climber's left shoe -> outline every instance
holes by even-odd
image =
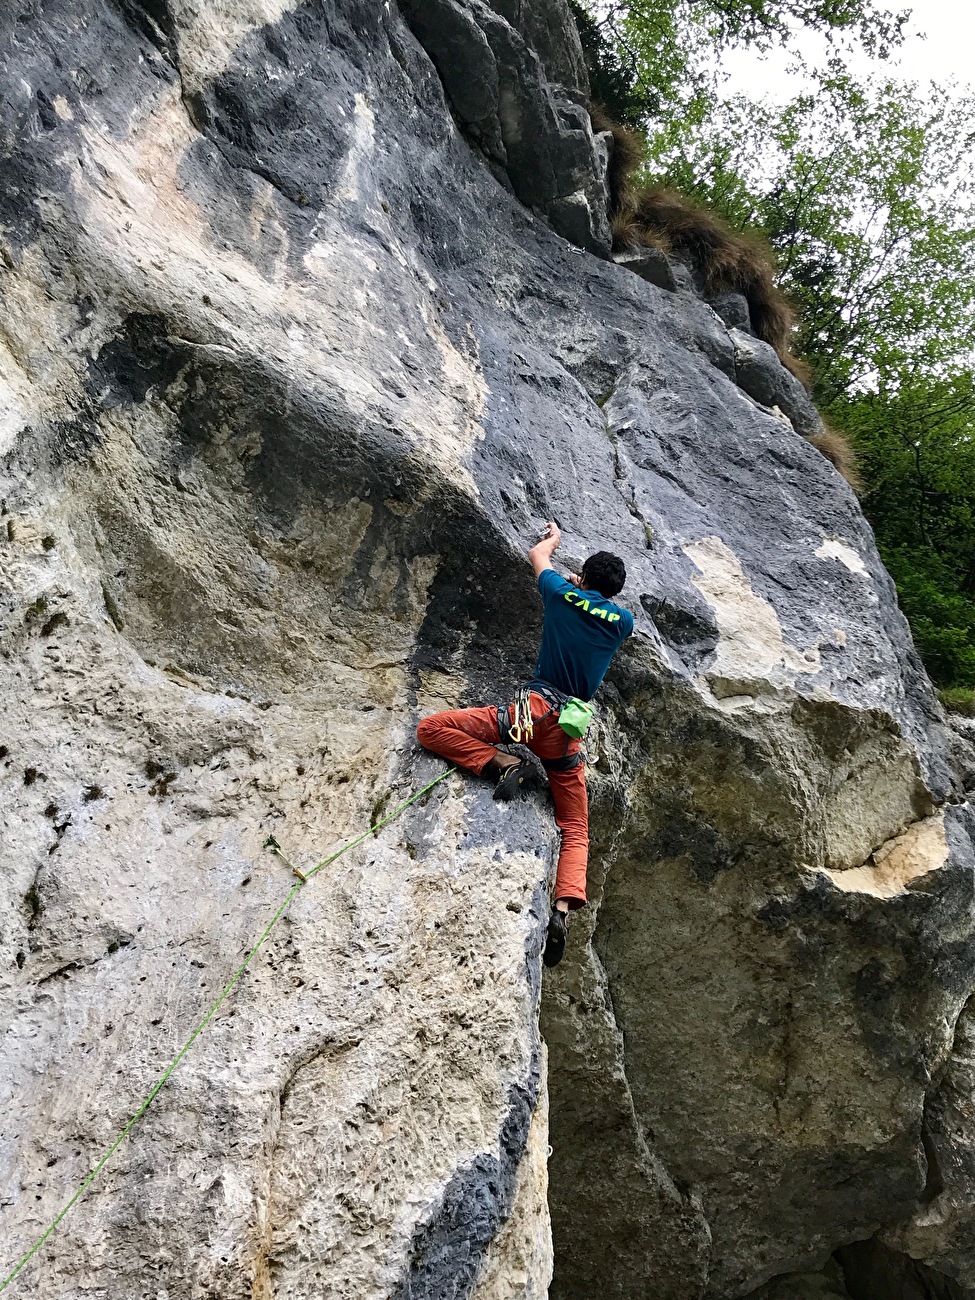
[[[547,929],[546,943],[543,954],[543,961],[546,967],[553,967],[559,964],[564,955],[567,936],[567,914],[557,909],[553,909]]]
[[[506,766],[495,786],[493,797],[496,801],[506,802],[510,801],[520,794],[529,792],[533,786],[535,779],[535,770],[533,764],[527,760],[522,760],[516,764]]]

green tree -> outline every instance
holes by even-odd
[[[944,379],[920,372],[901,376],[895,391],[881,386],[845,397],[833,407],[833,419],[852,436],[861,456],[868,486],[862,503],[874,525],[881,554],[897,585],[900,601],[930,675],[939,685],[975,687],[975,377],[962,371]]]
[[[669,123],[690,117],[699,121],[715,98],[714,55],[723,48],[735,45],[794,47],[799,33],[812,31],[859,46],[871,54],[883,58],[902,38],[909,11],[897,12],[876,8],[872,0],[608,0],[571,0],[589,66],[594,100],[602,103],[616,119],[630,125],[665,129]]]
[[[929,91],[887,79],[859,84],[835,66],[822,75],[816,88],[782,107],[737,96],[714,106],[704,120],[673,124],[651,136],[649,169],[661,180],[721,211],[736,225],[761,231],[778,254],[780,281],[798,305],[803,320],[796,346],[815,367],[817,400],[827,409],[843,395],[880,383],[895,391],[899,374],[943,376],[969,365],[975,322],[975,202],[972,159],[975,142],[975,100],[933,86]]]

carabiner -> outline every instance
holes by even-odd
[[[532,717],[530,700],[527,692],[523,692],[519,697],[518,704],[518,708],[520,712],[519,727],[520,731],[524,737],[526,743],[533,737],[533,717]]]

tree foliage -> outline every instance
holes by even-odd
[[[704,200],[739,225],[761,230],[778,254],[780,279],[799,307],[803,324],[796,344],[816,369],[818,401],[827,407],[843,395],[918,368],[937,377],[969,362],[975,317],[975,285],[972,154],[975,143],[975,101],[934,88],[927,92],[886,78],[861,85],[835,67],[822,75],[815,89],[780,107],[739,96],[715,105],[704,120],[657,132],[650,140],[651,165],[659,179]]]
[[[939,685],[975,687],[975,380],[970,372],[961,371],[944,379],[921,372],[902,375],[895,391],[878,385],[834,403],[831,415],[850,433],[859,449],[868,487],[862,504],[874,525],[881,554],[897,586],[900,602],[931,676]]]
[[[814,31],[834,40],[851,41],[871,54],[884,58],[902,38],[909,11],[878,10],[872,0],[607,0],[571,0],[591,73],[593,96],[618,120],[630,125],[665,124],[688,114],[698,119],[713,99],[713,53],[724,47],[741,44],[766,49],[775,44],[790,46],[798,32]]]

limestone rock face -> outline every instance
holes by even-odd
[[[565,0],[488,6],[483,0],[405,0],[404,12],[440,75],[451,106],[467,132],[499,176],[526,205],[546,215],[560,234],[593,253],[607,255],[612,244],[607,213],[608,144],[593,129],[587,109],[588,82],[577,35]]]
[[[0,650],[2,817],[0,1260],[5,1275],[78,1186],[215,999],[293,885],[287,864],[261,847],[270,832],[301,869],[384,817],[444,769],[413,742],[416,718],[435,708],[504,700],[532,672],[541,614],[524,554],[547,517],[563,522],[565,570],[604,547],[624,556],[637,631],[612,668],[592,746],[592,905],[572,926],[568,959],[542,983],[539,958],[556,837],[544,799],[500,809],[484,784],[455,775],[305,885],[183,1063],[89,1191],[12,1286],[31,1296],[538,1300],[556,1297],[727,1297],[850,1292],[884,1269],[973,1288],[967,1229],[969,1056],[963,1010],[973,993],[971,744],[949,737],[852,491],[799,433],[738,386],[742,349],[755,347],[687,289],[672,292],[609,260],[599,144],[588,122],[579,45],[560,4],[363,0],[12,1],[0,12]]]
[[[802,436],[810,437],[823,430],[823,422],[802,384],[781,363],[773,348],[766,343],[736,328],[731,328],[730,332],[735,348],[736,379],[741,388],[759,403],[770,408],[778,407]]]

